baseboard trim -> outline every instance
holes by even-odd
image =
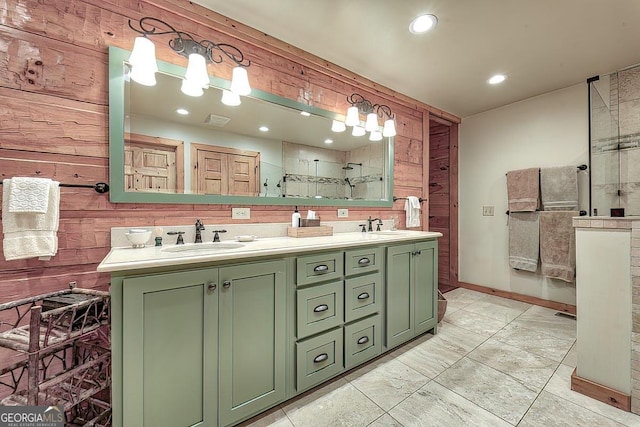
[[[579,377],[576,373],[577,369],[574,370],[571,376],[571,390],[575,391],[582,394],[625,411],[630,412],[631,410],[631,396],[589,380]]]
[[[573,315],[576,315],[576,307],[577,306],[558,302],[546,300],[540,298],[492,288],[459,281],[458,286],[463,288],[497,296],[541,306]]]

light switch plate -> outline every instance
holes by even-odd
[[[483,206],[483,216],[494,216],[494,206]]]
[[[232,219],[250,219],[250,208],[232,208]]]
[[[348,209],[337,209],[337,217],[340,218],[348,218]]]

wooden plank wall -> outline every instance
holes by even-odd
[[[388,104],[396,114],[398,134],[395,140],[395,195],[401,197],[418,194],[424,197],[422,156],[423,116],[435,115],[458,123],[458,118],[386,88],[248,27],[184,0],[133,1],[129,0],[4,0],[0,5],[0,177],[27,176],[49,177],[64,183],[92,184],[108,180],[108,45],[131,49],[136,34],[127,27],[127,20],[149,16],[160,18],[198,38],[223,41],[238,46],[252,62],[248,76],[253,87],[329,110],[343,112],[347,109],[346,96],[356,91],[375,103]],[[74,280],[80,287],[108,289],[109,276],[95,272],[96,267],[109,250],[111,226],[187,225],[200,217],[205,224],[232,223],[230,205],[189,205],[111,204],[107,197],[88,189],[62,188],[58,255],[46,262],[33,259],[7,262],[0,252],[0,303],[67,287]],[[291,207],[251,206],[253,222],[286,222],[290,220]],[[397,201],[391,209],[350,208],[350,219],[397,216],[404,222],[403,201]],[[185,60],[165,46],[166,41],[156,41],[157,57],[164,61],[185,65]],[[232,66],[225,63],[208,71],[229,80]],[[337,220],[335,208],[314,208],[326,220]]]

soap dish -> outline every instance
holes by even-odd
[[[240,242],[249,242],[254,241],[257,237],[254,235],[238,235],[240,236],[235,236],[235,239]]]
[[[125,233],[125,235],[134,248],[140,248],[145,247],[145,245],[149,240],[153,231],[141,229],[130,229],[128,233]]]

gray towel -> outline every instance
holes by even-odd
[[[558,167],[542,168],[540,173],[542,205],[545,211],[559,210],[564,211],[578,210],[578,190],[577,171],[575,166],[562,166]]]
[[[540,212],[540,247],[542,267],[542,274],[547,277],[558,279],[568,282],[573,282],[575,275],[575,230],[572,223],[572,218],[580,215],[578,211],[546,211]]]
[[[507,172],[508,208],[510,212],[528,211],[532,212],[537,210],[540,204],[539,194],[540,190],[539,183],[539,168],[531,168],[529,169],[517,170]]]
[[[509,263],[510,267],[521,270],[536,272],[538,264],[539,254],[539,212],[510,212],[509,217]]]

